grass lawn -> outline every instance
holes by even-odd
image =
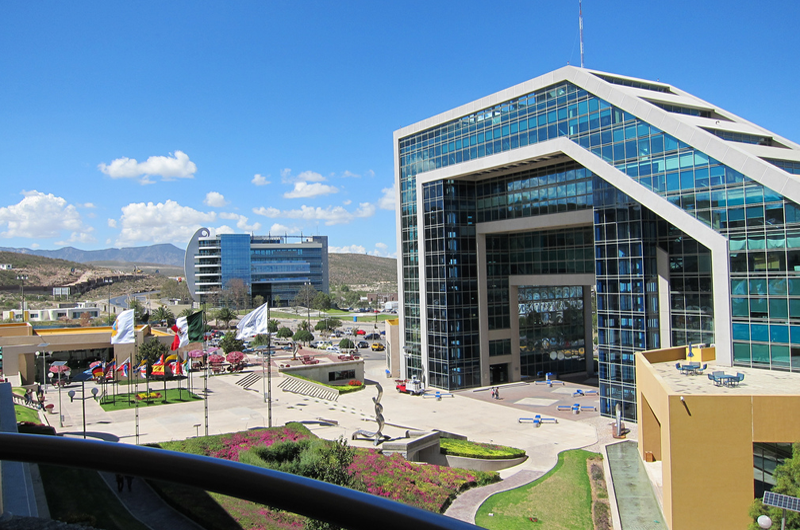
[[[365,388],[365,385],[337,385],[331,385],[315,380],[311,378],[302,376],[295,374],[291,374],[291,376],[299,379],[308,381],[330,388],[338,390],[340,394],[350,393],[362,390]]]
[[[199,400],[203,398],[184,389],[167,389],[165,396],[163,388],[158,389],[157,385],[151,385],[151,392],[161,393],[162,397],[138,401],[138,406],[142,407],[157,406],[167,404],[182,403]],[[135,392],[131,393],[121,393],[116,396],[116,401],[113,401],[113,396],[109,396],[105,399],[112,400],[100,404],[104,411],[111,411],[128,409],[136,407]],[[147,391],[143,385],[139,393],[143,394]]]
[[[134,519],[95,471],[57,466],[39,465],[51,518],[70,523],[84,523],[96,528],[108,530],[148,530],[146,526]]]
[[[508,530],[537,528],[573,530],[593,530],[592,511],[592,496],[586,461],[597,454],[581,450],[573,450],[560,453],[557,465],[545,475],[536,481],[523,487],[493,495],[479,508],[474,524],[492,530]],[[537,518],[539,523],[533,523],[529,518]]]
[[[19,405],[15,405],[16,421],[18,422],[22,422],[24,421],[36,423],[41,423],[41,421],[37,410],[30,409],[26,407]]]
[[[365,323],[376,322],[376,318],[374,314],[369,316],[361,316],[357,317],[357,322],[361,323]],[[391,314],[377,314],[377,321],[382,322],[384,321],[398,318],[397,315]]]

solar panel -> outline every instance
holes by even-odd
[[[800,512],[800,499],[798,498],[768,491],[764,493],[763,500],[764,505],[776,507],[796,512]]]

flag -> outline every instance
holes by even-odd
[[[131,344],[135,342],[134,325],[134,310],[126,310],[119,314],[112,327],[111,340],[111,344]]]
[[[157,375],[164,376],[164,369],[165,365],[163,353],[160,358],[157,362],[152,365],[151,375]]]
[[[203,312],[199,311],[187,317],[179,317],[175,325],[171,328],[176,334],[175,338],[172,345],[172,350],[176,350],[187,345],[191,342],[198,342],[203,341],[204,337]]]
[[[128,377],[131,364],[131,362],[130,358],[128,358],[120,364],[120,366],[115,370],[123,372],[122,373],[123,377],[127,378]]]
[[[237,326],[237,331],[236,340],[242,340],[260,334],[264,334],[269,333],[269,311],[268,302],[251,312],[242,319]]]
[[[99,377],[103,376],[104,372],[105,372],[103,364],[96,364],[91,370],[91,375],[95,377]]]
[[[142,378],[146,378],[147,376],[147,365],[145,361],[143,361],[137,369],[139,370],[141,379]]]
[[[104,370],[105,378],[106,379],[113,379],[115,370],[116,370],[116,360],[112,360],[111,362],[107,364]]]
[[[176,376],[184,375],[183,372],[183,364],[178,360],[176,360],[171,363],[170,364],[170,369],[173,375]]]

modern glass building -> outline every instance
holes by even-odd
[[[317,291],[329,293],[328,249],[327,236],[253,236],[246,234],[223,234],[211,237],[207,228],[201,228],[194,234],[187,247],[185,261],[185,273],[190,292],[194,300],[200,303],[213,300],[233,279],[242,279],[251,298],[260,295],[274,307],[289,304],[304,285],[311,284]]]
[[[592,296],[596,293],[597,347],[602,414],[610,415],[619,403],[627,419],[636,419],[634,352],[690,344],[715,344],[718,364],[800,372],[800,176],[800,146],[670,85],[568,66],[394,132],[402,333],[402,377],[419,376],[434,388],[457,389],[520,380],[549,372],[593,371]]]

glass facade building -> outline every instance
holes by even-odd
[[[242,280],[251,298],[260,295],[274,307],[289,304],[304,285],[310,284],[318,291],[328,293],[329,288],[327,236],[253,236],[246,234],[222,234],[212,238],[207,229],[200,229],[194,235],[187,248],[185,267],[185,275],[194,300],[200,303],[213,300],[233,279]]]
[[[800,146],[667,84],[567,67],[395,132],[394,137],[404,355],[404,375],[421,377],[434,387],[457,389],[535,377],[542,371],[593,371],[590,295],[596,293],[597,317],[596,357],[603,414],[610,414],[619,403],[626,418],[636,419],[634,352],[690,344],[716,344],[718,363],[800,372],[800,179]],[[552,325],[553,319],[571,322],[554,343],[535,327]],[[551,302],[567,292],[556,315],[541,302],[531,315],[531,296]],[[542,343],[555,344],[555,369],[546,363]],[[582,326],[573,320],[583,314]]]

